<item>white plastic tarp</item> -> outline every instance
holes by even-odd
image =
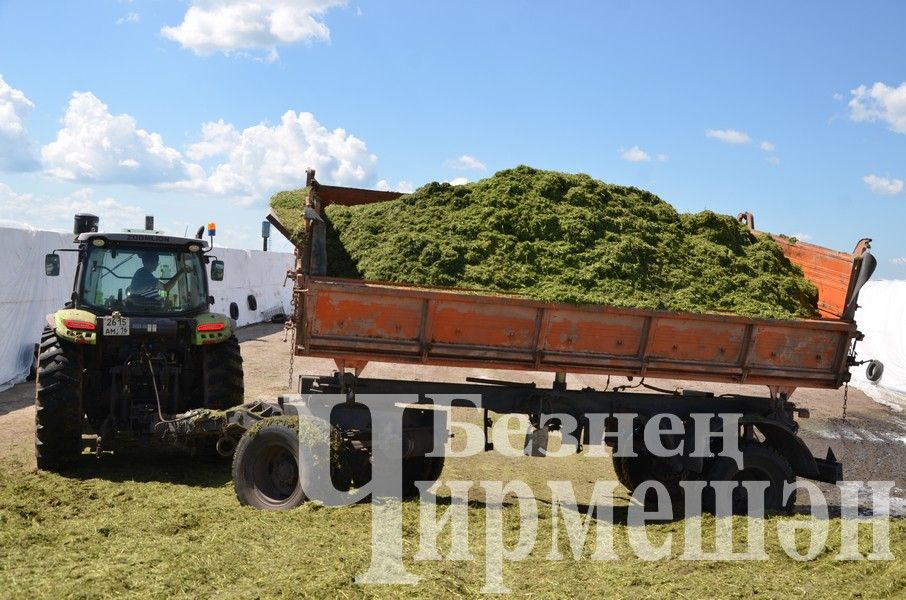
[[[0,391],[25,380],[32,365],[35,345],[39,340],[47,315],[62,307],[71,296],[76,264],[76,252],[61,252],[61,272],[59,277],[46,277],[43,256],[56,248],[75,249],[71,234],[4,227],[0,227],[0,299]],[[216,299],[211,311],[229,314],[231,303],[236,303],[238,310],[237,324],[241,326],[270,319],[276,313],[290,313],[292,284],[283,285],[285,274],[293,265],[293,255],[284,253],[215,248],[213,254],[225,262],[225,276],[223,282],[210,282],[210,293]],[[249,308],[249,296],[255,296],[256,310]]]
[[[210,293],[216,301],[211,310],[229,315],[231,303],[235,303],[238,310],[237,324],[241,326],[266,320],[279,313],[288,315],[291,311],[292,281],[284,282],[287,271],[293,268],[294,259],[292,254],[235,249],[216,248],[210,253],[225,262],[225,274],[222,282],[210,281]],[[250,308],[250,296],[254,299],[252,304],[255,308]]]
[[[875,359],[881,361],[884,367],[880,380],[874,383],[866,379],[865,366],[852,368],[852,385],[878,401],[900,411],[906,404],[906,309],[906,280],[881,280],[868,282],[860,292],[858,301],[859,307],[855,317],[859,330],[865,335],[865,339],[857,344],[858,359],[862,360]]]

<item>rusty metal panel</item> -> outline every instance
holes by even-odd
[[[555,309],[548,309],[550,316],[546,329],[542,334],[541,349],[546,353],[582,353],[587,352],[617,356],[636,356],[641,348],[642,334],[645,317],[638,315],[609,313],[604,311],[592,311],[559,307]]]
[[[360,338],[372,338],[392,340],[418,340],[423,304],[419,299],[377,293],[371,294],[356,292],[351,293],[338,289],[332,289],[316,295],[311,305],[310,335],[315,338],[322,337],[344,337],[354,340]]]
[[[789,239],[778,236],[770,236],[776,241],[790,261],[801,268],[805,277],[811,281],[818,289],[818,307],[822,318],[837,319],[843,316],[849,291],[855,257],[851,254],[837,251],[799,241],[792,243]]]
[[[839,334],[831,331],[814,330],[810,331],[795,330],[779,325],[757,325],[753,332],[754,347],[751,363],[753,367],[796,368],[827,372],[832,372],[837,353]]]
[[[646,352],[652,359],[661,358],[689,361],[700,361],[718,364],[739,364],[743,351],[743,343],[745,336],[746,324],[737,322],[706,321],[678,318],[659,318],[653,321],[650,341]]]
[[[516,348],[530,350],[534,341],[534,333],[536,325],[537,310],[531,306],[519,306],[504,301],[489,303],[452,300],[440,298],[433,302],[433,323],[429,338],[433,344],[447,343],[468,346],[485,346],[501,349]]]
[[[302,279],[297,287],[305,315],[299,354],[332,358],[342,361],[381,361],[434,365],[626,375],[768,385],[836,388],[845,380],[847,369],[845,349],[857,332],[853,323],[830,319],[785,321],[746,318],[732,315],[700,314],[545,303],[513,296],[484,294],[439,288],[420,287],[319,277]]]

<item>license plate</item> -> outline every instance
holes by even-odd
[[[103,336],[128,336],[130,333],[130,319],[127,317],[109,317],[103,321]]]

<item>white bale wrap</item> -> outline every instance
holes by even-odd
[[[875,359],[882,362],[884,367],[881,378],[875,383],[867,379],[864,365],[852,369],[852,385],[882,404],[886,404],[895,410],[901,410],[906,404],[906,317],[906,280],[880,280],[868,282],[860,292],[858,301],[859,307],[855,317],[860,331],[865,335],[865,339],[857,345],[858,359],[863,360]]]

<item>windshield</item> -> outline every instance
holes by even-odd
[[[200,254],[172,248],[128,248],[113,246],[97,247],[91,246],[82,276],[81,306],[104,312],[120,311],[124,313],[157,314],[183,313],[206,307],[207,299],[204,283],[204,270]]]

